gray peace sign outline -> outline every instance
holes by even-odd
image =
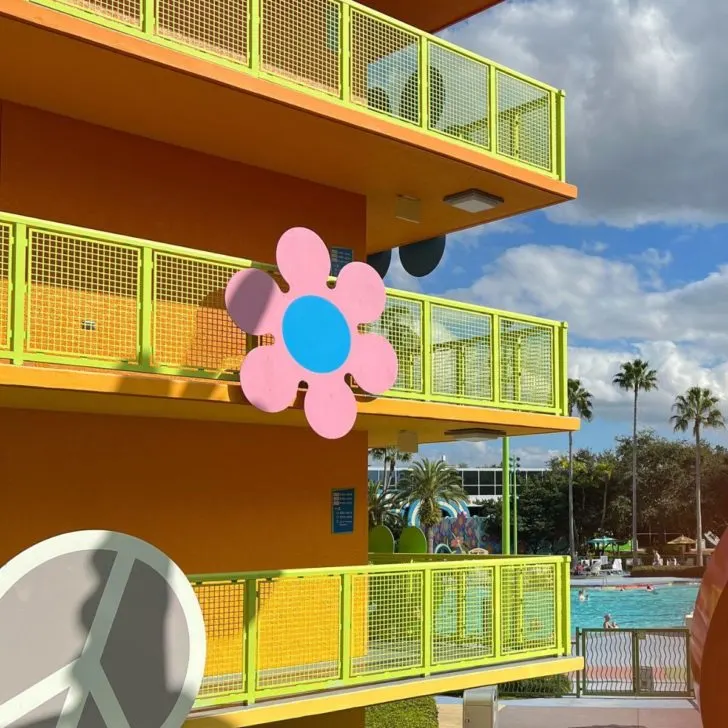
[[[67,691],[57,728],[77,728],[87,698],[91,694],[106,724],[115,728],[130,728],[128,721],[102,666],[101,659],[134,563],[139,561],[151,567],[169,586],[182,608],[189,634],[189,659],[181,691],[171,711],[160,728],[180,728],[187,717],[202,684],[206,655],[205,625],[200,605],[190,583],[176,564],[157,548],[142,540],[125,534],[99,530],[89,530],[63,534],[34,545],[15,557],[0,569],[0,599],[24,577],[36,568],[57,557],[81,551],[105,550],[116,552],[116,557],[107,580],[83,649],[79,657],[8,700],[0,706],[0,728],[6,728],[49,700]]]

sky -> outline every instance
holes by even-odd
[[[593,396],[595,418],[575,435],[575,446],[601,450],[613,446],[615,436],[631,433],[632,399],[610,384],[621,362],[640,356],[658,371],[659,391],[640,395],[639,424],[673,437],[668,421],[675,396],[694,384],[709,387],[728,404],[728,107],[725,71],[728,67],[728,3],[721,0],[510,0],[442,33],[445,39],[567,92],[567,180],[579,187],[579,200],[449,236],[445,259],[427,279],[413,279],[402,270],[395,252],[386,283],[390,286],[565,321],[569,324],[569,376],[579,378]],[[421,446],[420,454],[430,458],[445,455],[448,462],[480,465],[500,462],[500,442]],[[511,451],[521,458],[521,466],[539,466],[567,449],[566,434],[511,439]],[[707,435],[714,442],[728,445],[725,432]]]

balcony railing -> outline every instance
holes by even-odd
[[[245,336],[230,319],[224,306],[224,288],[235,271],[248,267],[273,268],[246,260],[0,213],[0,357],[16,364],[30,362],[234,381],[245,353],[267,339]],[[399,358],[399,377],[388,397],[566,415],[566,325],[435,298],[389,290],[384,315],[369,329],[387,336]]]
[[[328,99],[334,103],[375,115],[513,162],[563,181],[565,177],[564,144],[564,93],[349,0],[229,0],[223,3],[184,0],[34,0],[41,4],[192,55]]]
[[[252,574],[190,576],[206,621],[207,657],[204,681],[195,707],[254,702],[258,700],[509,663],[571,655],[569,583],[569,563],[566,557],[502,558],[465,561],[352,567]]]

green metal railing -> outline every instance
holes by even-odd
[[[206,675],[195,707],[241,703],[251,704],[263,699],[434,674],[571,654],[569,615],[569,563],[566,557],[514,558],[459,562],[350,567],[276,572],[190,576],[205,618],[207,645]]]
[[[578,694],[586,696],[689,697],[694,695],[691,670],[690,647],[690,632],[687,628],[609,629],[577,629],[576,642],[578,654],[585,659],[585,668],[578,676]]]
[[[224,288],[235,271],[253,266],[273,271],[272,267],[240,259],[13,215],[0,212],[0,357],[19,365],[32,362],[234,381],[244,356],[252,347],[269,343],[266,337],[245,336],[230,319],[224,306]],[[566,325],[435,298],[390,290],[382,318],[367,328],[388,337],[399,357],[399,377],[388,397],[557,414],[566,414]]]
[[[32,0],[37,3],[211,61],[312,94],[365,113],[387,117],[392,121],[503,159],[565,181],[564,93],[349,0],[232,0],[222,3],[169,0]]]

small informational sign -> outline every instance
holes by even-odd
[[[331,276],[338,276],[342,268],[349,263],[353,261],[353,250],[351,249],[338,247],[333,247],[330,249],[331,265]]]
[[[354,513],[355,491],[352,487],[351,489],[336,489],[332,490],[332,533],[337,534],[346,534],[353,533],[354,529]]]

